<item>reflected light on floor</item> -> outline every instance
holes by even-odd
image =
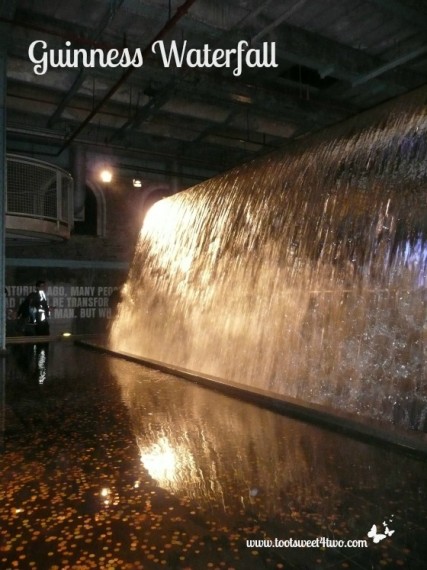
[[[155,444],[145,450],[141,449],[141,462],[152,478],[156,480],[160,484],[170,484],[174,482],[176,477],[177,458],[174,450],[167,439],[163,437]]]
[[[47,376],[47,357],[45,349],[41,349],[37,355],[37,348],[34,344],[34,352],[37,359],[37,368],[39,373],[38,380],[40,385],[44,384]]]
[[[102,488],[101,492],[100,493],[101,497],[103,497],[103,502],[105,506],[108,506],[110,503],[110,496],[111,490],[108,488]]]

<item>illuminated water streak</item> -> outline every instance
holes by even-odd
[[[395,421],[417,429],[425,428],[427,409],[424,346],[427,218],[426,181],[427,157],[427,117],[424,110],[427,89],[422,90],[300,143],[285,151],[238,168],[155,205],[145,220],[118,316],[111,333],[111,347],[227,379],[361,414]]]

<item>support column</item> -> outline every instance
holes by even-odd
[[[78,146],[73,149],[73,172],[72,172],[74,180],[74,195],[73,199],[74,207],[74,220],[84,221],[85,217],[86,179],[86,158],[84,150]]]
[[[5,46],[0,44],[0,356],[5,353],[6,341],[6,307],[5,284],[5,226],[7,181],[6,180],[6,139],[5,135],[6,131],[6,108],[7,58]]]
[[[0,358],[0,454],[4,448],[4,436],[6,424],[6,393],[5,395],[6,388],[6,358]]]
[[[6,353],[6,307],[5,284],[5,241],[6,227],[5,229],[7,179],[6,166],[6,106],[7,84],[7,57],[8,43],[10,39],[10,25],[3,23],[0,26],[0,357]],[[13,19],[16,7],[16,0],[9,0],[5,2],[0,1],[0,16],[9,20]]]

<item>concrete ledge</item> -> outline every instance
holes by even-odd
[[[35,335],[15,336],[11,336],[6,338],[6,345],[17,344],[32,344],[53,342],[76,341],[82,339],[93,339],[99,340],[102,335],[96,334],[72,334],[68,335],[60,334],[58,335],[45,335],[39,336]],[[5,353],[7,353],[7,349],[6,347]]]
[[[49,220],[28,215],[12,214],[6,215],[6,237],[16,237],[37,239],[57,241],[58,240],[65,240],[70,238],[70,228],[68,224],[59,220]]]
[[[341,411],[287,397],[239,383],[229,382],[217,377],[202,375],[192,371],[122,352],[114,351],[103,345],[76,339],[76,344],[83,347],[105,353],[115,357],[120,358],[191,381],[226,394],[293,418],[314,424],[371,444],[376,444],[390,447],[427,461],[427,433],[408,431],[391,424],[386,424],[364,418],[359,418]]]

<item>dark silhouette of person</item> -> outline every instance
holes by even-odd
[[[21,304],[17,313],[17,317],[23,325],[23,332],[27,335],[49,335],[50,331],[49,322],[50,310],[45,292],[45,283],[42,279],[36,282],[36,291],[30,293]]]

